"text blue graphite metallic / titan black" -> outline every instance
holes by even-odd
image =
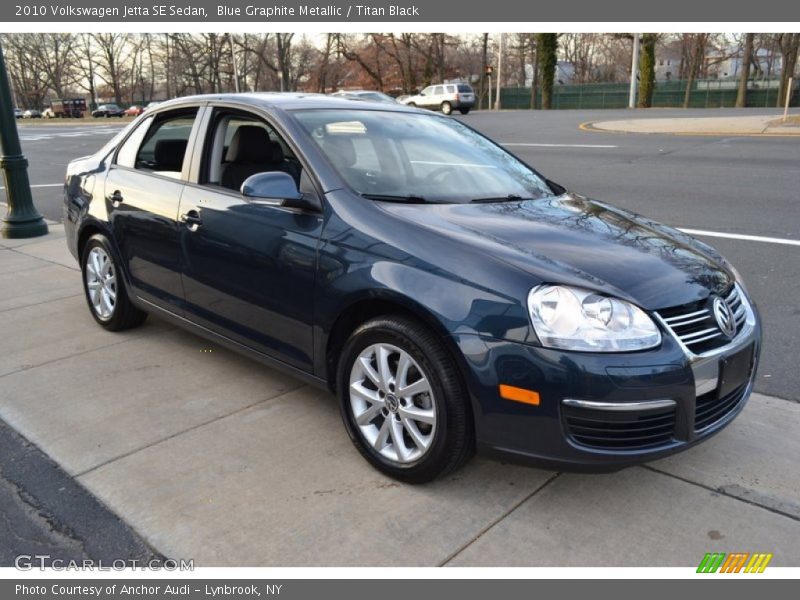
[[[567,191],[460,121],[413,108],[301,94],[245,94],[193,97],[167,102],[145,113],[96,154],[69,164],[65,189],[65,221],[69,248],[80,262],[87,301],[95,321],[110,330],[138,326],[149,312],[337,393],[346,430],[363,456],[386,474],[411,482],[427,481],[459,467],[477,449],[564,469],[611,470],[678,452],[718,432],[740,412],[752,390],[762,335],[757,311],[736,271],[714,249],[664,225]]]

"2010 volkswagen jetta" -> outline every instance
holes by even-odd
[[[97,153],[69,164],[65,187],[65,220],[69,250],[79,260],[88,307],[97,323],[112,331],[138,326],[149,312],[336,393],[347,433],[365,458],[384,473],[409,482],[425,482],[457,468],[477,449],[559,468],[609,470],[682,451],[723,428],[741,411],[751,391],[760,349],[760,319],[737,272],[714,249],[664,225],[565,190],[498,145],[457,120],[410,108],[296,94],[245,94],[191,97],[164,103],[140,117]]]

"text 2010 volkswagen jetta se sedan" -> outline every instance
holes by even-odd
[[[64,191],[68,247],[80,262],[87,301],[95,320],[110,331],[134,327],[150,312],[337,393],[346,430],[363,456],[381,471],[403,480],[422,483],[460,466],[476,448],[560,468],[610,470],[684,450],[726,426],[741,410],[750,394],[761,344],[758,314],[735,270],[713,249],[677,231],[609,205],[564,190],[485,137],[456,120],[409,108],[299,95],[249,94],[193,97],[164,103],[138,119],[95,155],[71,162]]]

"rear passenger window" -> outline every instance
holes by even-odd
[[[134,168],[149,171],[170,177],[180,178],[187,152],[188,143],[195,120],[197,109],[159,116],[149,129],[136,155]]]
[[[131,133],[118,152],[116,161],[118,165],[131,168],[135,168],[136,157],[143,140],[153,120],[151,117],[139,124],[135,130]]]

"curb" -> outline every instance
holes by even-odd
[[[657,135],[707,137],[766,137],[789,138],[800,138],[800,132],[796,133],[782,133],[762,132],[758,133],[740,132],[733,131],[727,132],[700,131],[688,132],[683,131],[665,132],[643,131],[636,131],[609,129],[600,128],[595,126],[595,121],[581,123],[578,128],[583,131],[598,133],[641,135]]]

